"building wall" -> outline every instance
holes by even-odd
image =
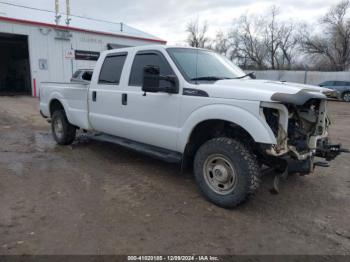
[[[0,33],[6,33],[24,35],[28,36],[32,86],[32,95],[38,89],[41,82],[49,81],[58,82],[65,82],[69,81],[74,71],[78,69],[87,68],[93,68],[96,62],[92,61],[74,60],[66,58],[66,52],[72,49],[98,52],[107,50],[107,44],[110,43],[131,46],[155,44],[153,41],[142,40],[113,36],[104,35],[93,33],[75,31],[71,31],[72,36],[69,41],[55,39],[56,33],[53,28],[28,24],[17,23],[4,21],[0,21]],[[47,70],[39,68],[39,60],[47,61]],[[36,83],[36,88],[34,88],[34,80]]]
[[[350,81],[350,71],[338,72],[331,72],[309,71],[295,71],[273,70],[269,70],[267,71],[257,71],[255,72],[258,79],[265,79],[270,80],[285,81],[299,83],[304,83],[313,85],[317,85],[325,81],[334,80],[346,81]]]

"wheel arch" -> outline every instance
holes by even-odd
[[[66,112],[63,104],[59,99],[55,98],[53,98],[52,100],[51,98],[49,105],[49,109],[50,117],[52,117],[54,112],[57,110],[62,110]]]
[[[64,110],[65,113],[68,120],[71,122],[72,118],[69,111],[69,106],[64,98],[61,93],[57,92],[53,92],[50,97],[49,101],[48,108],[50,115],[51,118],[54,111],[51,110],[56,109],[60,109]]]
[[[208,120],[205,120],[197,124],[193,129],[190,135],[186,145],[185,152],[187,156],[193,156],[198,149],[202,145],[207,141],[214,138],[222,136],[226,137],[235,138],[241,138],[241,141],[246,141],[250,143],[250,144],[254,144],[255,142],[254,138],[243,128],[235,123],[226,120],[216,119],[212,119]]]
[[[234,127],[242,132],[246,136],[251,138],[254,142],[268,144],[276,144],[276,139],[271,129],[265,121],[261,117],[260,119],[247,110],[229,105],[215,105],[203,107],[192,113],[188,120],[186,121],[179,138],[178,149],[185,153],[187,146],[194,134],[204,126],[209,125],[209,130],[212,124],[217,127],[217,125],[222,125]],[[260,109],[258,105],[255,111],[259,112]]]

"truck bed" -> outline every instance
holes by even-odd
[[[50,106],[49,101],[54,101],[54,99],[58,99],[62,103],[66,113],[68,119],[70,123],[84,129],[90,129],[88,118],[88,96],[89,84],[79,83],[71,83],[49,82],[42,82],[40,88],[40,107],[43,115],[47,117],[51,117],[50,112]]]

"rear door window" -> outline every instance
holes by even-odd
[[[335,86],[345,86],[345,82],[341,81],[335,81]]]
[[[118,85],[120,81],[120,79],[125,62],[127,54],[123,53],[124,54],[116,54],[108,55],[105,59],[102,66],[100,74],[98,83],[101,84],[114,84]]]

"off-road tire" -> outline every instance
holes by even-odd
[[[220,137],[208,141],[200,147],[195,156],[194,163],[194,172],[196,181],[203,195],[211,202],[224,208],[233,208],[248,200],[254,193],[258,187],[260,182],[260,172],[258,163],[255,156],[250,152],[248,148],[239,142],[233,139],[224,137]],[[205,177],[205,166],[209,158],[214,155],[223,155],[230,163],[235,173],[235,185],[232,192],[228,192],[228,194],[224,195],[215,192],[210,186]]]
[[[350,102],[350,100],[347,98],[350,96],[350,92],[348,91],[347,91],[343,93],[342,96],[342,100],[346,102]]]
[[[53,113],[51,121],[51,124],[53,136],[56,142],[60,145],[71,145],[74,140],[76,136],[76,127],[70,124],[68,120],[64,111],[65,110],[58,110]],[[61,135],[58,135],[58,133],[55,126],[56,121],[60,121],[61,125],[62,123],[62,128]]]

